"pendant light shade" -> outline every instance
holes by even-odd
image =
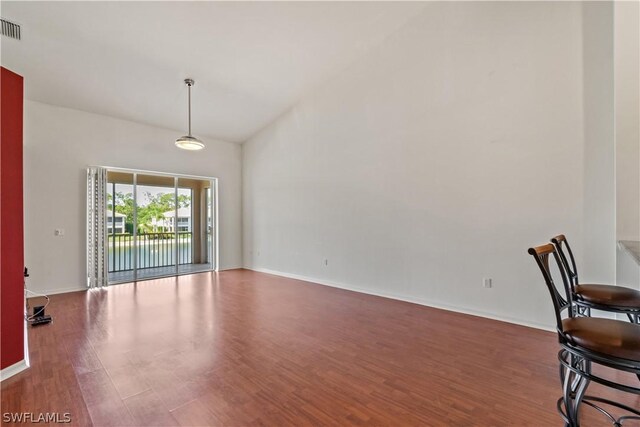
[[[202,150],[205,146],[203,142],[197,138],[191,135],[191,87],[195,84],[194,80],[190,79],[185,79],[185,83],[188,87],[188,135],[182,136],[175,141],[175,145],[179,148],[187,150]]]
[[[190,150],[199,150],[204,148],[204,143],[200,140],[194,137],[189,135],[184,135],[186,136],[182,136],[175,141],[175,145],[181,149]]]

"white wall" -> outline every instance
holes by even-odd
[[[584,279],[589,278],[590,283],[616,283],[616,216],[614,116],[614,78],[613,2],[585,2],[583,6],[583,24],[582,28],[583,44],[584,138],[584,190],[583,197],[584,217],[583,234],[584,238],[583,261],[579,268],[580,280],[586,283]]]
[[[86,288],[85,224],[86,212],[86,167],[91,164],[207,176],[219,177],[220,253],[221,269],[241,267],[241,147],[235,144],[206,139],[207,145],[204,151],[197,153],[178,150],[173,143],[180,133],[99,115],[53,106],[26,100],[24,121],[25,221],[25,262],[32,274],[27,283],[30,290],[52,293]],[[55,228],[65,228],[64,237],[54,237]]]
[[[311,280],[546,327],[553,323],[550,301],[539,272],[525,249],[561,232],[568,235],[582,265],[585,227],[585,192],[591,190],[584,177],[585,166],[593,164],[585,159],[583,91],[582,6],[578,3],[533,2],[527,3],[428,3],[424,12],[359,61],[303,99],[292,110],[243,145],[243,202],[244,264],[249,268],[307,277]],[[482,288],[482,277],[493,277],[493,289]],[[597,216],[590,219],[589,227],[597,226]],[[601,273],[596,269],[589,269],[593,276]]]
[[[617,239],[622,240],[640,240],[640,76],[640,4],[636,2],[615,2],[615,31],[615,120],[616,142],[616,195]],[[625,250],[619,248],[617,259],[617,284],[634,287],[640,290],[640,267]]]

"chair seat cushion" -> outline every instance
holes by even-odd
[[[634,324],[628,322],[602,318],[582,317],[564,319],[562,322],[565,335],[576,345],[601,354],[634,361],[640,363],[640,325]]]
[[[611,306],[622,308],[636,309],[640,310],[640,291],[620,286],[593,284],[581,284],[576,287],[576,295],[577,299],[588,303]]]

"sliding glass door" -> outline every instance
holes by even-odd
[[[134,174],[123,172],[107,172],[107,237],[106,241],[108,261],[108,282],[117,282],[128,281],[133,278],[134,264],[134,252],[135,248],[133,236],[135,217],[134,186]]]
[[[216,208],[216,179],[112,169],[107,170],[107,229],[108,277],[109,283],[119,283],[173,275],[215,270],[217,249]]]
[[[136,174],[136,229],[137,279],[142,279],[176,274],[176,236],[169,224],[168,215],[174,212],[176,208],[175,191],[175,178],[171,177],[142,174]]]
[[[178,273],[186,273],[209,270],[213,269],[213,241],[212,237],[213,229],[213,213],[211,200],[212,180],[207,180],[181,177],[177,179],[178,204],[176,225],[179,245],[178,258]]]

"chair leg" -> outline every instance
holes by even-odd
[[[574,375],[570,369],[566,369],[565,374],[563,381],[563,403],[566,417],[567,421],[566,426],[571,427],[575,427],[575,424],[573,424],[573,414],[572,395],[571,384],[573,383]]]
[[[577,426],[579,426],[580,420],[579,421],[580,408],[581,404],[586,392],[588,386],[590,382],[590,380],[578,374],[579,380],[575,390],[575,395],[573,401],[574,406],[575,424]],[[591,363],[587,361],[583,360],[583,367],[585,372],[590,372],[591,367]]]
[[[579,416],[581,404],[590,381],[586,378],[570,369],[565,368],[563,382],[563,402],[567,421],[564,426],[573,427],[580,427],[580,422]],[[571,354],[570,359],[571,366],[575,368],[578,372],[582,371],[589,373],[591,369],[591,363],[583,359],[580,359]]]
[[[580,370],[583,363],[585,363],[584,359],[581,359],[573,355],[570,356],[571,366],[574,368],[579,371]],[[576,392],[579,386],[580,380],[581,382],[582,377],[574,373],[574,377],[571,385],[571,389],[572,393]]]

